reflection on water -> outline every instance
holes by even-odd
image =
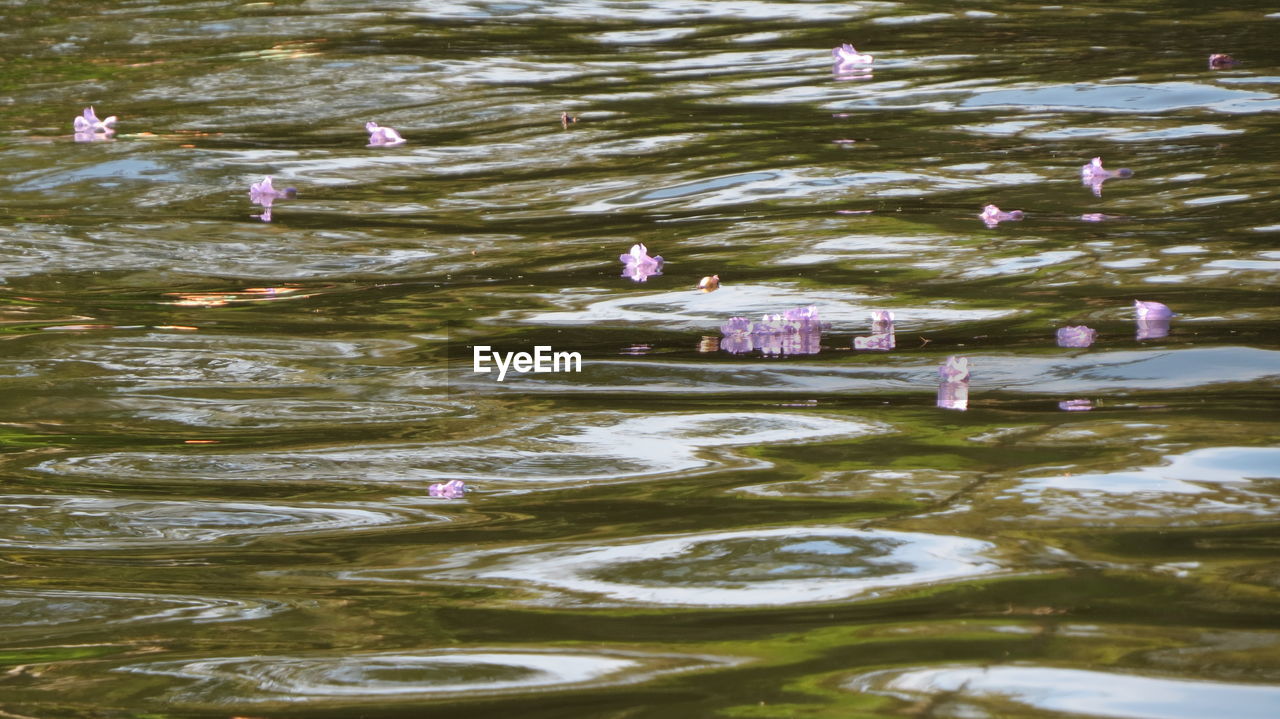
[[[887,589],[987,575],[1002,570],[989,556],[994,545],[973,539],[877,530],[861,530],[833,527],[796,527],[655,538],[637,542],[617,542],[602,546],[570,544],[455,554],[446,572],[421,569],[357,572],[352,577],[400,581],[446,579],[456,581],[497,580],[597,597],[608,604],[620,602],[662,606],[762,606],[834,601],[874,596]]]
[[[149,544],[166,546],[182,543],[201,543],[223,540],[247,540],[262,535],[347,529],[413,522],[439,521],[443,518],[406,512],[344,507],[310,507],[237,502],[166,501],[115,499],[88,497],[24,496],[8,495],[0,501],[0,547],[82,550],[110,550]]]
[[[189,706],[223,716],[330,715],[346,703],[385,717],[465,712],[479,719],[530,712],[598,719],[661,712],[663,719],[871,714],[1172,716],[1259,711],[1280,681],[1270,628],[1280,605],[1276,559],[1277,254],[1275,112],[1280,106],[1276,12],[1249,2],[1214,7],[1148,0],[965,7],[919,2],[393,0],[103,2],[6,4],[0,36],[0,226],[0,713],[25,716],[158,715]],[[582,353],[582,372],[512,376],[500,384],[461,359],[476,345]],[[859,691],[838,686],[893,665]]]
[[[225,599],[156,594],[91,592],[45,589],[41,590],[6,590],[0,593],[0,624],[11,636],[21,633],[33,633],[40,636],[75,631],[98,630],[104,626],[122,623],[152,623],[161,621],[216,622],[262,619],[282,609],[276,602],[248,602]]]
[[[873,674],[850,682],[846,687],[858,691],[883,692],[906,698],[943,697],[942,716],[970,716],[987,708],[1000,712],[1037,710],[1103,717],[1129,717],[1145,719],[1193,719],[1220,715],[1225,709],[1234,717],[1257,719],[1274,716],[1280,701],[1280,685],[1193,681],[1177,678],[1037,666],[1000,666],[992,667],[961,667],[896,671]]]
[[[441,650],[417,652],[392,652],[346,656],[272,656],[232,657],[208,660],[161,662],[120,667],[115,671],[166,676],[195,681],[192,686],[171,692],[169,700],[180,703],[226,703],[230,698],[242,701],[300,703],[316,701],[375,702],[388,697],[451,694],[470,695],[575,688],[633,682],[663,674],[732,663],[723,658],[616,651],[528,651],[484,648],[473,650]]]

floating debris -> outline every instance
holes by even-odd
[[[1240,62],[1228,54],[1222,53],[1214,53],[1209,56],[1208,63],[1210,69],[1226,69],[1240,64]]]

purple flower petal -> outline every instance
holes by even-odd
[[[636,243],[631,249],[631,253],[619,255],[619,260],[624,263],[622,277],[630,277],[633,281],[642,282],[646,281],[650,276],[661,275],[664,261],[661,256],[650,257],[647,252],[647,248],[642,243]]]
[[[406,142],[404,138],[395,130],[389,127],[384,127],[380,126],[375,122],[371,121],[366,123],[365,128],[370,133],[369,144],[370,147],[381,146],[397,146]]]
[[[938,407],[946,409],[967,410],[968,406],[968,394],[970,377],[967,358],[955,356],[950,356],[938,369],[940,379],[936,403]]]
[[[271,222],[271,209],[275,201],[279,199],[292,198],[296,196],[296,189],[291,187],[280,190],[276,190],[273,185],[271,176],[265,176],[262,181],[252,184],[249,190],[250,202],[263,206],[264,212],[260,215],[253,215],[265,222]]]
[[[746,317],[731,317],[725,324],[721,326],[721,333],[727,336],[735,334],[749,334],[752,330],[752,323]]]
[[[1159,302],[1152,302],[1135,300],[1134,304],[1135,308],[1136,316],[1138,320],[1166,320],[1171,318],[1173,314],[1169,307]]]
[[[752,336],[746,333],[735,333],[733,334],[727,334],[719,340],[719,348],[732,354],[743,354],[751,352],[754,348],[754,344]]]
[[[833,49],[832,52],[837,67],[852,65],[862,65],[871,64],[875,58],[871,55],[858,53],[856,49],[849,43],[843,43],[842,45]]]
[[[1066,348],[1076,348],[1089,347],[1095,340],[1097,333],[1095,330],[1086,326],[1067,326],[1057,330],[1056,336],[1058,346]]]
[[[818,312],[815,304],[805,307],[786,310],[783,314],[783,318],[790,321],[809,322],[818,322]]]
[[[989,204],[984,207],[982,212],[979,216],[988,227],[995,227],[999,222],[1006,221],[1018,221],[1023,219],[1024,215],[1023,211],[1017,210],[1006,212],[1001,211],[997,206]]]
[[[466,491],[464,481],[455,479],[444,483],[439,483],[431,484],[428,488],[428,496],[449,499],[455,499],[463,497]]]
[[[815,354],[820,351],[823,325],[818,319],[816,306],[791,309],[781,314],[766,314],[758,322],[752,322],[743,317],[731,317],[721,328],[723,336],[719,347],[736,355],[758,349],[767,356]]]
[[[896,343],[895,334],[891,332],[887,333],[874,334],[865,337],[856,335],[853,339],[853,348],[856,350],[879,351],[890,351],[895,349]]]
[[[959,356],[949,356],[938,369],[939,376],[943,381],[948,382],[968,381],[970,377],[970,372],[967,358]]]
[[[84,109],[81,116],[74,118],[73,123],[73,128],[74,132],[79,134],[88,133],[111,133],[115,131],[110,125],[114,125],[117,120],[116,116],[111,116],[103,120],[99,120],[93,107],[91,106]]]
[[[1104,168],[1100,157],[1094,157],[1090,163],[1082,166],[1081,171],[1082,184],[1090,186],[1095,196],[1101,197],[1102,182],[1112,178],[1126,178],[1132,176],[1132,170],[1125,168],[1114,170],[1108,170]]]

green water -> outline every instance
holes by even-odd
[[[1276,445],[1280,394],[1277,9],[1262,3],[963,4],[779,2],[192,2],[5,3],[0,16],[0,713],[25,717],[1010,717],[1270,717],[1280,714],[1280,451]],[[581,373],[474,373],[475,347],[579,353]],[[739,354],[722,324],[810,306],[821,322]],[[969,362],[966,409],[940,407],[939,366],[954,355]],[[894,312],[893,351],[854,351],[877,309]],[[87,106],[119,118],[112,135],[76,142],[71,121]],[[1165,303],[1175,312],[1165,336],[1140,335],[1133,300]],[[661,273],[633,282],[618,257],[638,242],[665,259]],[[831,48],[847,41],[876,57],[869,69],[833,74]],[[274,201],[269,222],[248,191],[267,174],[297,196]],[[1083,184],[1079,169],[1095,156],[1133,176]],[[1059,347],[1055,330],[1084,324],[1098,332],[1090,347]],[[367,121],[398,129],[405,145],[368,148]],[[977,217],[987,203],[1026,215],[988,227]],[[431,484],[463,480],[464,497],[431,497]],[[1239,66],[1209,69],[1213,52],[1232,53]]]

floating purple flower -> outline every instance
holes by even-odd
[[[113,125],[117,122],[117,116],[110,116],[100,121],[91,105],[83,110],[82,116],[74,118],[73,125],[74,132],[78,134],[91,133],[111,133],[115,131]]]
[[[1059,408],[1064,411],[1088,411],[1093,409],[1092,401],[1086,399],[1076,399],[1063,401],[1058,403]]]
[[[1095,196],[1101,197],[1102,183],[1109,179],[1131,177],[1133,173],[1129,168],[1123,168],[1116,170],[1110,170],[1103,168],[1101,157],[1093,157],[1090,163],[1081,167],[1081,178],[1082,184],[1090,186]]]
[[[854,350],[887,351],[894,350],[896,343],[893,323],[894,319],[893,312],[885,310],[876,310],[871,312],[872,326],[870,336],[854,336],[853,345]]]
[[[938,368],[940,380],[937,396],[937,406],[946,409],[967,410],[970,375],[967,357],[951,356]]]
[[[804,307],[791,309],[784,311],[782,318],[789,322],[799,322],[803,323],[819,321],[817,307],[814,305]]]
[[[444,483],[437,483],[431,484],[428,488],[428,492],[429,496],[438,498],[453,499],[461,498],[465,495],[466,489],[464,482],[461,480],[455,479]]]
[[[835,59],[835,65],[837,70],[843,66],[862,65],[868,65],[873,63],[874,59],[873,55],[860,53],[849,43],[843,43],[842,45],[833,49],[832,54]]]
[[[1066,348],[1080,348],[1089,347],[1095,340],[1097,333],[1095,329],[1083,326],[1069,326],[1057,329],[1056,336],[1058,346]]]
[[[1135,300],[1135,309],[1137,325],[1136,340],[1159,339],[1167,336],[1170,328],[1170,321],[1173,315],[1172,311],[1164,304],[1157,302],[1148,302]]]
[[[630,253],[619,255],[620,261],[624,263],[622,277],[630,277],[633,281],[640,282],[647,281],[648,277],[662,274],[662,268],[664,261],[661,256],[649,256],[645,245],[638,243],[632,246]]]
[[[371,121],[366,123],[366,129],[370,134],[369,143],[369,147],[382,146],[386,147],[402,145],[407,141],[395,130],[389,127],[384,127],[380,126],[375,122]]]
[[[856,350],[867,351],[890,351],[896,348],[896,341],[894,333],[879,333],[866,336],[855,336],[853,339],[853,348]]]
[[[786,311],[780,314],[765,314],[759,322],[753,322],[743,317],[733,317],[720,327],[723,335],[720,344],[720,348],[733,354],[742,354],[758,348],[766,356],[817,354],[820,350],[821,333],[824,326],[819,319],[816,307],[810,306]]]
[[[1239,64],[1238,60],[1234,59],[1231,55],[1223,53],[1214,53],[1209,56],[1208,63],[1210,69],[1226,69]]]
[[[1169,319],[1174,315],[1169,307],[1160,302],[1151,302],[1135,300],[1134,304],[1136,316],[1138,320],[1150,320]]]
[[[1017,210],[1006,212],[1001,211],[997,206],[989,204],[984,207],[982,212],[979,216],[988,227],[994,227],[1003,221],[1018,221],[1023,219],[1024,215],[1023,211]]]
[[[839,79],[863,79],[871,77],[872,73],[871,65],[874,59],[872,55],[858,53],[850,43],[845,43],[833,49],[832,54],[834,58],[833,73]]]
[[[721,327],[722,337],[719,343],[719,348],[734,354],[743,354],[751,351],[754,347],[751,335],[752,327],[751,321],[744,317],[732,317]]]
[[[271,176],[265,176],[262,181],[252,184],[249,190],[250,201],[261,206],[265,209],[261,215],[253,215],[265,222],[270,222],[273,203],[277,200],[296,197],[296,189],[291,187],[280,190],[276,190],[273,186]]]

